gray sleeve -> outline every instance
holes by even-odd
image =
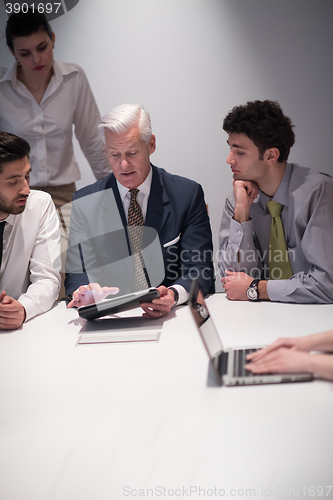
[[[233,219],[234,209],[233,196],[226,198],[225,206],[222,217],[219,234],[219,267],[221,275],[225,275],[225,270],[232,270],[236,272],[244,272],[248,274],[252,273],[257,269],[261,269],[257,250],[254,245],[253,234],[252,219],[240,224]]]

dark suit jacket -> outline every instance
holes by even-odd
[[[152,183],[148,202],[145,226],[156,230],[160,241],[159,247],[162,251],[165,275],[155,286],[161,284],[168,286],[179,284],[189,291],[192,279],[196,279],[203,293],[213,292],[214,274],[212,259],[213,255],[211,230],[202,188],[199,184],[186,178],[171,174],[152,165]],[[95,280],[102,285],[118,286],[117,281],[121,278],[124,283],[124,271],[120,263],[121,257],[125,258],[130,254],[126,231],[119,229],[127,225],[122,203],[114,175],[111,174],[105,178],[74,193],[70,233],[70,239],[66,267],[68,273],[66,279],[66,293],[70,294],[80,286]],[[98,265],[89,263],[89,268],[95,271],[88,272],[86,263],[89,259],[79,244],[82,239],[90,246],[90,258],[98,258],[99,263],[106,263],[106,249],[114,248],[113,262],[117,261],[117,265],[113,265],[112,275],[107,277],[108,283],[104,282],[106,266],[102,272],[96,271]],[[111,230],[98,231],[97,226],[118,218],[111,235]],[[114,196],[113,207],[104,208],[111,199],[106,190],[111,190]],[[129,293],[131,276],[119,292]],[[96,193],[103,196],[103,190],[106,194],[102,202],[96,198]],[[89,194],[93,202],[85,203]],[[117,244],[112,244],[110,239],[114,242],[115,233],[117,237]],[[157,252],[151,252],[151,258],[156,257]],[[73,261],[76,267],[73,273]],[[81,258],[80,265],[76,265]]]

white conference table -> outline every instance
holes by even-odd
[[[76,310],[66,310],[63,302],[50,311],[24,324],[20,330],[0,334],[0,500],[119,500],[125,498],[215,498],[288,499],[333,498],[333,454],[333,383],[320,380],[306,383],[226,388],[215,386],[209,377],[208,358],[188,307],[178,307],[166,321],[156,320],[154,325],[162,331],[158,341],[88,345],[77,345],[79,334],[85,327]],[[225,346],[266,344],[281,336],[295,336],[327,330],[333,328],[333,305],[297,305],[270,303],[230,302],[223,293],[208,298],[207,303]]]

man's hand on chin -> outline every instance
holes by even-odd
[[[119,292],[119,288],[115,287],[102,287],[97,283],[91,283],[86,286],[80,286],[77,290],[73,292],[73,299],[69,303],[67,307],[69,308],[74,307],[79,307],[96,303],[101,301],[107,296],[111,294],[116,294]]]
[[[253,280],[250,276],[243,272],[233,272],[226,270],[226,276],[222,278],[223,287],[229,300],[249,300],[246,292],[250,285]]]
[[[7,296],[5,291],[3,291],[0,296],[0,329],[9,330],[16,329],[20,327],[24,321],[26,316],[26,312],[24,307],[20,302],[9,296]]]
[[[234,180],[233,185],[235,200],[234,219],[241,224],[244,222],[249,220],[250,215],[250,208],[253,202],[256,198],[258,194],[258,187],[256,183],[251,181]]]
[[[148,318],[155,319],[160,317],[165,316],[171,311],[171,309],[175,302],[175,295],[173,291],[168,288],[164,286],[157,287],[157,289],[160,294],[160,299],[155,299],[149,303],[142,303],[141,306],[144,311],[143,316]]]

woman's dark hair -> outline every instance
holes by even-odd
[[[25,13],[13,13],[9,18],[7,22],[6,31],[6,41],[9,48],[14,51],[13,41],[15,38],[28,36],[40,31],[44,31],[52,40],[52,30],[50,25],[45,15],[37,12],[33,12],[31,8]]]
[[[29,143],[25,140],[13,134],[6,132],[0,132],[0,174],[2,171],[2,167],[7,163],[13,162],[24,158],[29,156],[30,151],[30,147]]]
[[[289,117],[284,115],[280,106],[277,102],[267,100],[263,101],[257,100],[258,101],[249,102],[245,105],[234,107],[226,116],[223,123],[223,129],[229,134],[238,134],[243,133],[247,135],[254,143],[258,147],[260,160],[262,159],[265,151],[270,148],[278,148],[280,155],[277,162],[283,162],[287,160],[291,148],[295,142],[295,135],[292,129],[293,125]]]

